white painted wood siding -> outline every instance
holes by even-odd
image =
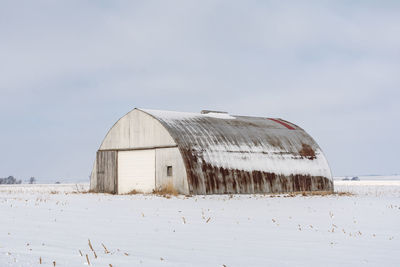
[[[155,149],[149,149],[147,150],[121,151],[118,152],[118,194],[123,194],[131,192],[133,190],[146,193],[152,192],[155,188]]]

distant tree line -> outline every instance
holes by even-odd
[[[0,178],[0,184],[21,184],[22,182],[23,181],[19,180],[12,176],[10,176],[6,178]],[[32,176],[29,180],[29,184],[32,184],[36,183],[36,179],[33,177]]]
[[[18,180],[12,176],[10,176],[6,178],[0,178],[0,184],[20,184],[23,182],[20,180]]]

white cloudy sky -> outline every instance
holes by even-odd
[[[108,130],[117,119],[135,107],[198,112],[202,109],[226,110],[231,113],[283,118],[300,125],[316,139],[328,157],[334,175],[387,174],[400,172],[399,160],[400,68],[400,1],[186,1],[71,1],[30,1],[6,0],[0,3],[0,177],[11,175],[24,179],[34,176],[40,179],[56,179],[63,180],[86,179],[90,173],[96,150]]]

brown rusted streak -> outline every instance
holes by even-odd
[[[328,177],[304,175],[284,175],[271,172],[264,172],[259,170],[249,171],[220,167],[213,166],[205,160],[205,154],[212,150],[214,145],[225,147],[228,153],[233,146],[232,153],[240,153],[240,147],[244,144],[250,147],[264,147],[263,151],[243,151],[244,161],[247,153],[257,153],[289,155],[293,158],[301,157],[311,160],[315,159],[317,155],[314,149],[320,149],[311,137],[299,127],[292,131],[280,129],[263,118],[238,116],[232,120],[221,120],[216,118],[206,117],[189,120],[182,119],[170,124],[160,119],[161,123],[167,128],[176,142],[183,158],[186,170],[189,190],[189,194],[253,193],[275,193],[305,191],[333,191],[333,183]],[[270,150],[271,146],[279,149]]]
[[[193,171],[197,168],[195,168],[195,164],[197,160],[197,157],[195,157],[193,152],[188,149],[184,149],[181,147],[179,147],[180,150],[182,155],[184,155],[183,159],[186,167],[186,169],[189,193],[194,194],[196,188],[196,192],[200,187],[200,183],[198,175]]]
[[[301,156],[306,158],[312,160],[316,158],[315,152],[310,145],[302,143],[302,148],[299,152],[299,153]]]
[[[285,175],[268,172],[258,171],[254,171],[250,172],[236,169],[228,169],[221,167],[212,166],[204,161],[198,162],[198,159],[190,152],[191,156],[186,155],[190,158],[191,163],[196,162],[200,164],[191,164],[190,179],[188,176],[188,182],[193,184],[190,186],[192,194],[218,194],[241,193],[281,193],[288,192],[311,191],[333,191],[333,185],[332,181],[325,177],[319,176],[302,175],[298,174],[294,175]],[[200,180],[204,180],[205,188],[201,186]]]

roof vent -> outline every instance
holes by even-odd
[[[201,110],[200,114],[201,113],[202,114],[217,113],[224,114],[228,114],[228,112],[222,111],[207,110]]]

